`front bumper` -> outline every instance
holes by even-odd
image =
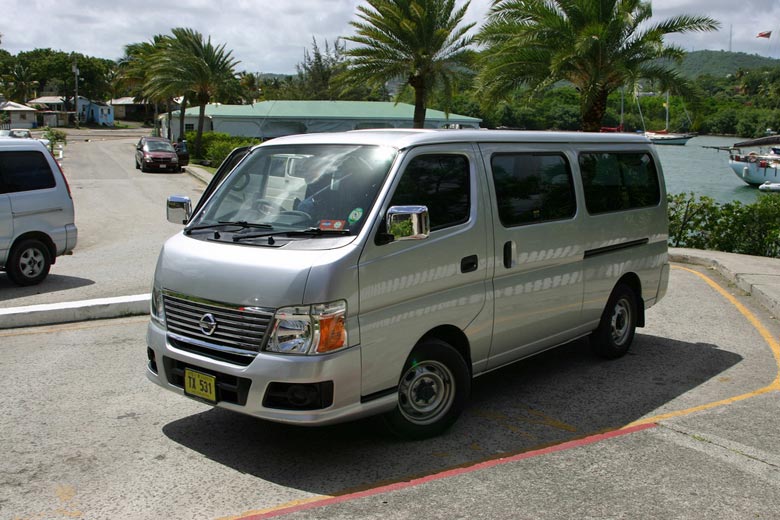
[[[322,425],[346,421],[390,410],[396,405],[397,397],[395,393],[366,402],[361,402],[361,351],[359,345],[333,354],[318,356],[298,356],[260,353],[245,367],[176,348],[169,339],[164,329],[154,322],[150,322],[147,332],[147,343],[155,360],[148,363],[146,372],[148,379],[166,389],[184,395],[183,389],[177,382],[176,373],[186,367],[216,375],[226,386],[237,388],[235,395],[231,392],[225,394],[226,399],[218,399],[216,406],[276,422],[305,425]],[[308,410],[282,409],[266,406],[269,388],[279,388],[279,384],[322,385],[327,388],[332,383],[332,404],[322,409]]]

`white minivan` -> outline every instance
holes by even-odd
[[[24,286],[37,284],[45,279],[58,256],[71,253],[76,245],[77,237],[72,196],[63,172],[49,150],[40,141],[28,139],[1,139],[0,144],[0,267],[15,284]]]
[[[168,202],[168,220],[187,223],[185,229],[164,244],[155,271],[148,338],[148,378],[161,386],[206,403],[269,420],[304,425],[328,424],[382,412],[390,429],[403,437],[422,438],[440,434],[456,420],[468,400],[471,378],[586,335],[597,354],[610,359],[624,355],[632,342],[636,326],[644,326],[645,310],[665,296],[668,280],[666,195],[661,166],[652,144],[642,136],[619,134],[446,130],[386,130],[289,136],[254,147],[190,215],[190,200],[172,196]],[[279,195],[274,166],[295,157],[295,175],[289,196]]]

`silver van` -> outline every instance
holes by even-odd
[[[72,253],[77,241],[77,228],[75,224],[73,200],[65,176],[52,155],[42,143],[36,140],[20,139],[0,139],[0,267],[15,284],[24,286],[37,284],[45,279],[58,256]]]
[[[391,431],[412,439],[440,434],[456,420],[466,404],[471,378],[586,335],[597,355],[610,359],[625,355],[649,308],[665,295],[668,279],[666,195],[661,166],[649,140],[636,135],[538,132],[387,130],[289,136],[254,147],[190,215],[190,200],[172,196],[168,202],[168,220],[187,223],[185,229],[165,243],[156,266],[148,331],[148,377],[160,386],[210,404],[273,421],[309,425],[327,424],[382,412]],[[288,196],[280,196],[277,163],[295,160]]]

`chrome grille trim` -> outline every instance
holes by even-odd
[[[164,289],[163,296],[166,325],[171,337],[181,342],[189,341],[198,346],[240,355],[255,356],[263,347],[275,310],[257,307],[243,307],[192,297]],[[211,314],[218,323],[213,335],[207,335],[201,330],[199,322],[205,314]]]

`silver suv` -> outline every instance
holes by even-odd
[[[35,140],[19,139],[0,140],[0,269],[5,270],[10,279],[19,286],[34,285],[45,279],[57,256],[71,253],[77,243],[77,229],[75,224],[73,200],[65,177],[57,162],[43,144]]]

